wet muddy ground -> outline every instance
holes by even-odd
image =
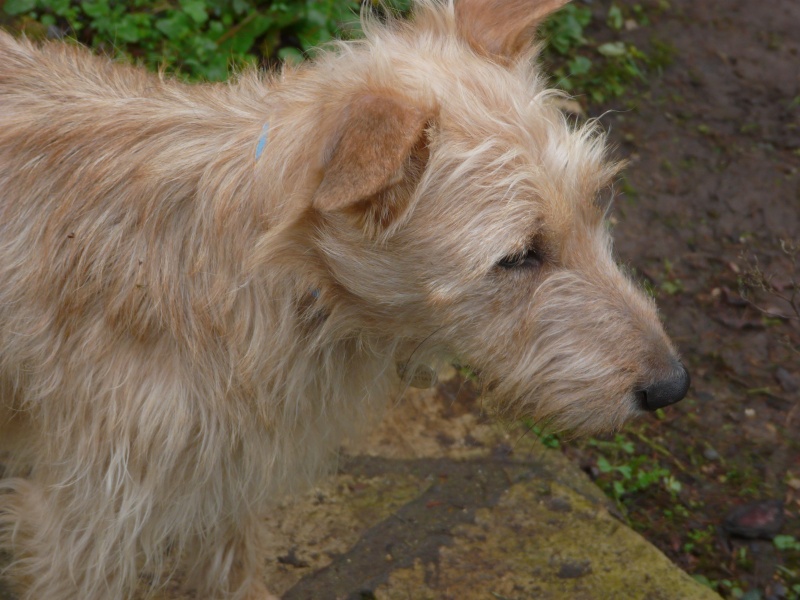
[[[614,209],[616,252],[656,294],[663,318],[694,378],[688,399],[658,416],[631,426],[623,437],[601,443],[565,444],[562,448],[613,493],[613,480],[621,483],[616,492],[633,526],[687,571],[708,579],[726,597],[800,598],[800,546],[792,544],[800,538],[800,255],[793,256],[789,245],[800,246],[800,4],[794,0],[718,0],[712,1],[672,0],[668,3],[643,2],[645,9],[659,7],[650,24],[617,35],[640,48],[669,47],[672,62],[620,100],[588,107],[589,116],[601,115],[621,155],[630,161]],[[670,473],[672,489],[654,485],[643,489],[608,469],[601,456],[610,454],[622,460],[645,456]],[[754,270],[767,276],[769,291],[742,284],[754,279]],[[610,2],[591,4],[602,21]],[[636,2],[617,2],[632,10]]]
[[[800,245],[800,4],[796,0],[616,1],[629,14],[640,8],[652,15],[649,24],[612,32],[602,26],[588,32],[599,40],[620,39],[645,51],[656,46],[672,58],[616,100],[599,105],[579,98],[589,116],[600,116],[628,167],[620,184],[613,214],[617,254],[656,295],[666,325],[692,374],[693,386],[685,402],[629,426],[620,436],[581,442],[544,438],[594,478],[615,500],[619,515],[681,567],[714,587],[724,597],[800,599],[800,313],[800,253],[794,261],[790,245]],[[454,463],[443,466],[431,457],[405,466],[440,477],[444,470],[453,470],[442,499],[416,498],[422,488],[393,482],[393,502],[370,502],[389,510],[408,505],[421,515],[446,504],[469,503],[473,478]],[[431,435],[414,437],[415,450],[428,457],[459,439],[471,441],[472,433],[451,431],[453,415],[443,415],[426,424]],[[388,522],[394,529],[380,532],[381,549],[361,553],[375,562],[386,547],[414,549],[416,531],[392,515]],[[342,476],[388,476],[372,458],[345,460]],[[298,550],[281,548],[276,573],[307,569],[311,559]],[[467,382],[458,385],[459,400],[442,404],[447,412],[480,406]],[[602,24],[612,4],[609,0],[587,2]],[[532,436],[516,437],[507,451],[530,446]],[[330,548],[331,555],[346,557],[362,546]],[[746,284],[767,278],[769,290]],[[415,425],[404,420],[403,436]],[[358,495],[358,483],[345,490]]]

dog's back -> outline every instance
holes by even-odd
[[[241,197],[249,194],[248,172],[232,181],[234,151],[242,139],[251,144],[248,128],[261,127],[256,118],[242,118],[235,105],[227,105],[215,89],[188,86],[94,56],[82,48],[59,44],[34,45],[0,33],[0,248],[0,295],[3,299],[0,318],[8,330],[13,319],[8,315],[36,305],[52,319],[67,321],[104,313],[111,326],[120,326],[127,334],[148,337],[165,328],[175,335],[191,316],[174,312],[171,303],[184,301],[189,293],[185,286],[203,286],[202,278],[188,275],[221,266],[202,262],[221,258],[209,256],[208,236],[215,236],[206,217],[221,208],[212,205],[220,185],[238,187]],[[231,235],[245,236],[245,227],[231,226]],[[245,221],[254,215],[236,214]]]

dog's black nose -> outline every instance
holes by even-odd
[[[642,408],[649,411],[654,411],[658,409],[675,403],[684,398],[689,388],[690,382],[690,376],[688,371],[681,363],[676,362],[674,369],[668,378],[652,383],[648,386],[640,391],[636,392],[636,396]]]

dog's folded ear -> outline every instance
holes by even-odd
[[[455,0],[455,10],[459,31],[466,41],[478,52],[504,63],[509,62],[532,46],[535,30],[545,18],[569,2],[569,0]]]
[[[354,99],[345,110],[338,136],[334,142],[325,163],[322,181],[313,196],[312,205],[315,209],[326,212],[344,209],[369,199],[402,182],[415,149],[424,144],[424,129],[433,117],[432,112],[424,110],[407,101],[382,94],[364,94]]]

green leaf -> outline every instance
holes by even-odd
[[[209,60],[206,64],[201,65],[199,64],[195,67],[195,71],[209,81],[223,81],[229,76],[228,62],[224,55],[218,55]]]
[[[319,47],[333,38],[331,32],[324,28],[312,28],[304,35],[299,36],[300,41],[302,46],[305,50],[318,49]]]
[[[586,27],[590,23],[592,19],[592,15],[591,10],[587,7],[581,7],[573,5],[572,4],[572,8],[574,8],[574,18],[582,27]]]
[[[174,12],[166,18],[156,21],[155,27],[165,35],[169,40],[176,40],[188,34],[191,31],[186,14],[178,12]]]
[[[608,25],[612,28],[616,30],[620,30],[623,25],[623,17],[620,8],[615,5],[612,5],[609,10],[607,20]]]
[[[625,480],[631,479],[632,475],[632,468],[628,465],[623,465],[615,468],[622,476]]]
[[[613,468],[608,461],[604,456],[599,456],[597,460],[597,467],[602,473],[606,473],[611,472]]]
[[[64,17],[70,20],[75,19],[77,14],[78,8],[71,4],[70,0],[48,0],[48,8],[55,14],[59,16]]]
[[[405,13],[411,10],[411,0],[392,0],[386,3],[395,11]],[[373,0],[374,4],[378,3]]]
[[[96,1],[87,0],[81,3],[81,6],[86,14],[93,19],[101,19],[105,17],[108,17],[111,11],[107,0],[94,0]]]
[[[776,535],[773,540],[773,543],[777,549],[784,551],[787,550],[800,550],[800,542],[790,535]]]
[[[618,57],[623,56],[628,53],[624,42],[619,41],[617,42],[609,42],[601,45],[596,49],[601,55],[609,57]]]
[[[710,580],[705,576],[698,574],[694,574],[696,575],[692,575],[692,578],[699,583],[713,590],[718,589],[718,584]]]
[[[309,8],[308,12],[307,10],[306,20],[313,25],[321,27],[325,27],[328,23],[328,15],[316,8]]]
[[[585,74],[589,72],[592,66],[592,61],[584,56],[578,56],[569,62],[569,70],[572,75],[581,75]]]
[[[220,21],[216,20],[211,20],[208,24],[208,33],[210,38],[215,40],[225,33],[226,29]]]
[[[13,16],[29,12],[36,8],[36,0],[6,0],[3,8],[6,13]]]
[[[206,10],[206,3],[202,0],[180,0],[180,5],[184,12],[190,16],[194,22],[200,24],[204,23],[209,19]]]
[[[672,281],[664,281],[661,285],[661,289],[669,295],[676,295],[684,290],[681,280],[676,279]]]
[[[629,454],[633,454],[635,449],[634,443],[626,439],[622,434],[616,434],[614,438],[614,443],[621,449],[625,452]]]
[[[114,36],[117,41],[124,43],[136,43],[147,36],[149,25],[149,20],[147,16],[142,14],[126,14],[118,19],[114,25]]]
[[[584,45],[583,31],[585,26],[591,21],[591,11],[587,8],[574,5],[568,5],[553,15],[547,22],[545,30],[551,46],[560,54],[565,55],[569,53],[570,49]]]
[[[302,52],[295,48],[291,47],[284,47],[279,50],[278,55],[280,59],[287,63],[292,64],[297,64],[302,63],[305,57]]]
[[[249,3],[245,0],[233,0],[232,5],[233,10],[237,14],[242,14],[246,12],[251,8]]]
[[[257,38],[274,26],[274,20],[269,16],[258,14],[256,13],[251,16],[243,20],[237,31],[232,35],[229,34],[234,30],[230,30],[226,33],[222,33],[222,36],[228,36],[223,41],[218,44],[220,51],[232,54],[243,54],[249,51]],[[212,31],[212,37],[215,37]]]

